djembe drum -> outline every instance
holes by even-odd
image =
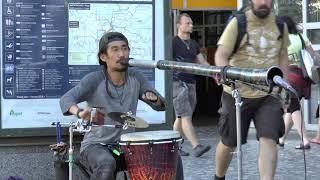
[[[129,133],[122,135],[119,143],[124,153],[125,160],[128,172],[131,180],[174,180],[176,176],[177,161],[179,150],[181,145],[182,139],[180,135],[177,131],[162,130],[160,131],[152,131]]]

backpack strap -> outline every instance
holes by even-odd
[[[241,13],[236,13],[231,16],[228,21],[230,21],[233,17],[237,18],[238,32],[237,38],[236,41],[232,54],[236,53],[245,34],[247,34],[247,21],[246,16],[244,12],[239,12]],[[276,17],[276,23],[279,30],[280,34],[278,37],[278,41],[279,40],[283,38],[284,29],[284,25],[285,23],[284,21],[281,17],[277,16]],[[249,36],[247,36],[247,43],[249,40]]]
[[[284,29],[284,26],[285,22],[284,21],[280,16],[276,16],[276,23],[279,30],[280,34],[278,37],[278,41],[279,40],[283,38]]]
[[[247,21],[245,13],[238,13],[233,15],[236,19],[237,17],[238,33],[236,41],[232,54],[236,53],[245,34],[247,34]],[[247,35],[247,39],[249,40],[249,38]]]
[[[306,45],[304,40],[301,34],[299,32],[298,34],[299,36],[301,41],[302,47],[302,49],[306,49]]]

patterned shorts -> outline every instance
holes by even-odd
[[[192,116],[196,106],[197,101],[196,96],[196,84],[194,83],[188,83],[181,81],[173,81],[173,103],[175,111],[176,116]]]

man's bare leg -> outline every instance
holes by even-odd
[[[306,132],[305,126],[301,115],[301,111],[299,110],[294,112],[293,112],[291,116],[292,116],[292,119],[295,127],[298,132],[298,135],[299,133],[300,137],[303,137],[303,144],[306,145],[310,143],[309,140],[309,138]]]
[[[180,136],[185,137],[185,136],[182,129],[181,117],[179,115],[175,120],[173,127],[173,130],[178,131],[180,134]],[[183,156],[189,156],[189,153],[184,151],[181,149],[180,151],[180,155]]]
[[[188,116],[182,116],[181,119],[182,131],[186,138],[190,141],[193,148],[195,148],[198,144],[199,146],[199,142],[196,135],[194,128],[192,124],[192,117]]]
[[[291,113],[285,113],[283,117],[284,119],[285,127],[285,131],[284,135],[280,138],[279,137],[279,142],[280,144],[284,144],[284,143],[289,132],[293,125],[293,122],[291,118]]]
[[[175,120],[173,127],[173,131],[174,130],[179,132],[181,136],[185,136],[184,135],[182,128],[181,118],[179,117],[178,116]]]
[[[318,126],[318,128],[316,136],[312,139],[311,138],[311,142],[318,144],[320,144],[320,111],[319,111]]]
[[[259,140],[259,157],[258,162],[259,166],[260,180],[273,180],[274,177],[277,164],[277,155],[278,153],[276,145],[276,141],[268,138],[261,137]]]
[[[216,149],[215,160],[216,166],[215,175],[219,177],[224,177],[226,174],[227,170],[229,166],[233,156],[232,152],[233,152],[235,148],[229,147],[225,145],[220,141],[217,146]]]

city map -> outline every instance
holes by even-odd
[[[100,37],[106,32],[113,31],[117,31],[122,33],[129,39],[130,53],[130,57],[140,59],[151,60],[153,52],[153,7],[152,3],[147,3],[137,4],[131,3],[129,4],[119,3],[69,3],[69,24],[68,65],[98,65],[97,57],[98,47]]]

